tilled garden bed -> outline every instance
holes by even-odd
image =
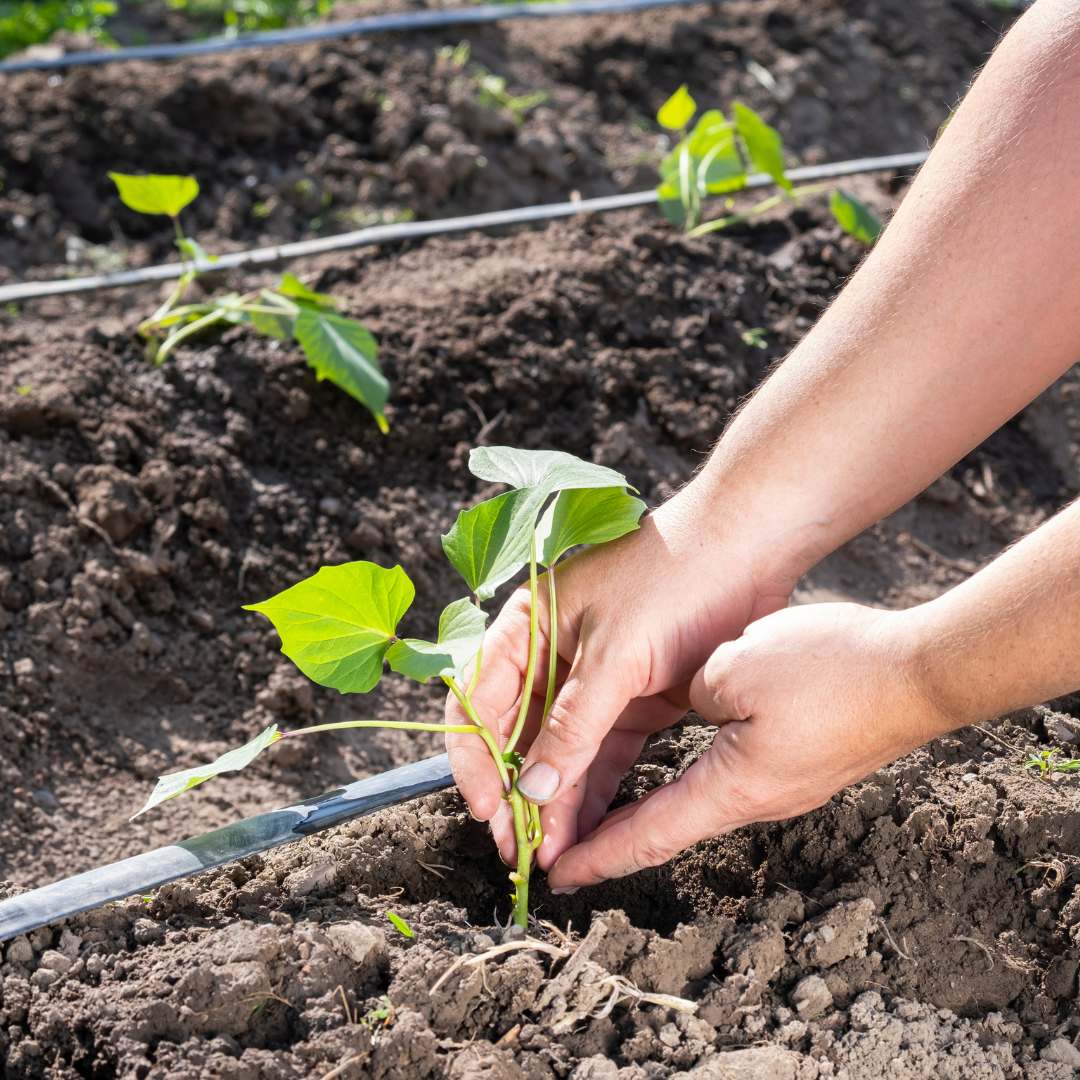
[[[456,592],[438,543],[460,509],[496,492],[468,475],[468,450],[483,443],[566,450],[620,469],[653,505],[686,481],[739,403],[812,323],[863,254],[815,200],[729,234],[688,241],[648,210],[573,219],[543,229],[339,253],[292,267],[310,286],[333,293],[376,334],[392,391],[385,438],[356,403],[310,373],[297,349],[238,328],[179,349],[160,371],[145,367],[132,328],[160,302],[156,288],[35,302],[0,318],[0,868],[8,894],[200,832],[440,749],[434,737],[365,730],[278,745],[262,762],[128,824],[159,772],[194,766],[273,722],[288,726],[359,718],[438,719],[441,693],[387,682],[365,698],[315,688],[282,658],[263,618],[240,610],[324,566],[359,557],[406,568],[419,594],[401,632],[425,636]],[[756,826],[695,846],[664,867],[561,898],[535,885],[537,952],[507,932],[506,869],[455,793],[442,794],[76,919],[5,946],[0,1023],[10,1077],[465,1077],[621,1080],[668,1077],[1072,1076],[1080,908],[1071,898],[1080,838],[1079,779],[1024,771],[1029,752],[1075,741],[1074,705],[1067,700],[933,742],[796,821]],[[994,39],[983,9],[925,4],[898,12],[821,5],[730,5],[572,24],[476,32],[473,56],[551,95],[550,113],[478,146],[493,164],[541,119],[566,142],[575,108],[595,109],[589,174],[580,148],[562,149],[563,179],[533,171],[509,202],[645,186],[656,136],[633,126],[685,77],[704,104],[741,93],[788,128],[790,145],[836,157],[901,148],[886,123],[937,127],[930,99],[959,90]],[[437,86],[440,41],[332,45],[177,68],[96,69],[52,85],[31,75],[4,101],[5,211],[22,215],[0,255],[13,274],[58,275],[71,236],[107,242],[110,209],[95,177],[108,166],[195,170],[203,181],[206,247],[305,233],[258,184],[308,148],[304,176],[332,135],[374,148],[395,103],[354,134],[349,92],[298,83],[289,74],[396,56],[370,68],[372,84],[426,106],[456,107]],[[1080,491],[1076,369],[917,499],[831,556],[799,586],[797,602],[837,597],[902,607],[938,596]],[[266,104],[273,78],[309,104],[324,127],[306,136],[299,121],[196,141],[201,156],[113,157],[117,145],[151,150],[161,131],[152,94],[202,93],[224,71]],[[783,56],[801,56],[806,72],[866,71],[883,120],[800,135],[795,105],[846,93],[838,79],[772,99],[709,35],[724,35],[784,76]],[[414,119],[399,151],[376,150],[399,194],[341,194],[368,213],[442,214],[497,205],[474,173],[440,200],[410,179],[405,158],[429,130]],[[674,777],[707,747],[712,732],[693,718],[653,739],[618,793],[622,802]],[[82,222],[61,205],[55,163],[73,160],[104,219]],[[127,119],[80,120],[63,93],[107,94],[111,80],[132,100]],[[857,193],[887,217],[906,179],[884,174],[852,181]],[[247,189],[217,176],[257,176],[253,193],[271,213],[213,225]],[[696,1011],[631,999],[628,989],[693,1001]],[[167,258],[165,236],[145,233],[139,260]],[[504,943],[516,948],[458,968],[432,993],[450,967]],[[251,172],[227,173],[237,139]],[[387,922],[390,909],[416,932],[410,942]],[[269,275],[238,274],[240,289],[273,282]],[[934,50],[916,48],[936,26]]]

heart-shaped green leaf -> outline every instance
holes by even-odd
[[[474,448],[470,454],[469,467],[474,476],[490,482],[501,482],[515,488],[539,488],[547,494],[565,489],[621,486],[628,487],[625,477],[610,468],[584,461],[570,454],[559,451],[538,451],[499,446]]]
[[[199,186],[194,177],[171,175],[156,175],[138,176],[108,172],[109,177],[116,183],[121,200],[130,208],[140,213],[153,214],[162,214],[174,217],[199,194]]]
[[[880,235],[884,226],[879,218],[865,204],[842,188],[838,187],[833,191],[830,201],[830,208],[836,220],[847,233],[866,244],[873,244]]]
[[[563,490],[546,510],[537,528],[537,543],[540,563],[549,567],[566,551],[579,544],[597,544],[609,541],[639,528],[639,519],[646,508],[645,504],[620,488]]]
[[[696,103],[689,93],[685,83],[666,101],[657,114],[657,121],[663,127],[670,130],[680,130],[685,127],[695,112],[697,107]]]
[[[440,617],[438,641],[434,643],[413,639],[400,639],[391,646],[386,657],[394,671],[420,682],[437,677],[452,677],[463,680],[465,667],[474,659],[482,645],[487,614],[466,597],[447,606]]]
[[[214,762],[187,770],[158,777],[157,783],[146,804],[133,816],[132,820],[161,803],[223,772],[239,770],[245,767],[268,746],[279,738],[276,725],[272,725],[251,741],[220,756]]]
[[[377,362],[377,342],[361,324],[328,310],[302,305],[295,319],[293,330],[319,380],[328,379],[352,396],[371,411],[384,434],[389,428],[382,412],[389,397],[389,384]]]
[[[515,574],[529,559],[531,537],[538,514],[548,493],[542,489],[525,487],[483,502],[473,509],[461,512],[449,533],[442,537],[444,552],[472,590],[481,599],[489,599],[499,586]]]
[[[392,641],[398,623],[411,604],[416,591],[401,566],[388,570],[370,562],[359,561],[331,567],[323,567],[313,576],[265,602],[246,606],[246,610],[260,611],[272,620],[282,640],[282,651],[313,681],[346,692],[367,692],[377,684],[382,674],[382,661]]]
[[[791,191],[793,186],[784,173],[782,138],[777,130],[764,122],[757,113],[739,102],[735,102],[733,106],[737,129],[745,144],[755,168],[772,177],[777,184],[786,190]]]

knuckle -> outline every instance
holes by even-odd
[[[559,746],[572,753],[577,753],[590,744],[591,736],[590,725],[572,709],[561,706],[555,701],[543,732]]]

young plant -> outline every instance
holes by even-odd
[[[657,189],[660,208],[667,218],[693,236],[700,236],[745,221],[778,205],[786,198],[793,200],[825,190],[828,185],[811,185],[795,188],[786,175],[783,162],[783,142],[778,131],[763,121],[755,111],[739,102],[734,103],[730,122],[719,110],[707,110],[688,133],[688,126],[698,106],[684,84],[661,108],[657,115],[658,124],[677,135],[678,141],[659,166],[661,182]],[[745,186],[750,166],[772,178],[783,191],[758,203],[746,211],[698,224],[703,203],[707,196],[734,192]],[[730,210],[734,205],[729,196],[727,206]]]
[[[1080,759],[1058,758],[1062,751],[1057,748],[1030,754],[1023,767],[1027,769],[1036,769],[1039,779],[1045,779],[1057,772],[1074,772],[1080,769]]]
[[[397,626],[414,599],[414,586],[400,566],[389,569],[364,561],[320,569],[315,575],[268,600],[246,607],[270,617],[282,640],[282,650],[311,680],[344,693],[367,693],[381,680],[384,659],[393,671],[420,682],[440,678],[460,704],[469,723],[449,725],[399,721],[349,721],[281,733],[272,725],[246,745],[232,750],[208,765],[162,776],[140,814],[222,772],[243,768],[275,741],[330,730],[374,727],[473,734],[483,740],[493,759],[512,810],[518,851],[518,864],[512,875],[515,922],[525,928],[528,916],[528,886],[533,856],[543,839],[539,809],[522,796],[517,785],[523,758],[517,749],[533,697],[540,647],[539,603],[540,567],[546,568],[549,617],[546,695],[539,723],[543,726],[553,706],[558,653],[555,566],[564,553],[579,545],[605,543],[636,529],[645,504],[628,493],[625,476],[558,451],[528,451],[505,447],[483,447],[471,451],[469,468],[478,479],[506,484],[512,489],[461,513],[442,541],[444,552],[465,581],[471,594],[448,605],[441,614],[436,642],[397,637]],[[482,645],[487,615],[479,605],[526,565],[529,569],[531,625],[528,659],[520,705],[510,736],[501,744],[479,717],[471,701],[482,671]]]
[[[196,262],[213,262],[196,241],[184,235],[178,215],[199,193],[197,181],[191,177],[154,175],[132,176],[110,172],[124,204],[139,213],[168,215],[174,223],[183,271],[175,290],[153,315],[138,326],[139,332],[147,341],[147,360],[159,366],[173,349],[189,337],[222,325],[249,323],[258,331],[281,340],[297,340],[319,380],[328,379],[370,410],[382,432],[389,430],[383,411],[389,396],[389,385],[377,361],[377,342],[362,324],[339,314],[335,298],[310,290],[291,274],[285,273],[278,290],[262,289],[246,294],[230,293],[201,303],[180,305],[180,297],[197,275]]]

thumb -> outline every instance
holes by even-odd
[[[586,771],[596,755],[601,743],[631,699],[637,695],[637,688],[628,676],[625,657],[618,662],[607,661],[605,650],[587,646],[583,636],[570,672],[555,700],[546,723],[534,741],[524,762],[517,789],[533,803],[548,803],[572,788]]]
[[[548,872],[548,884],[556,892],[574,891],[578,887],[628,875],[646,867],[659,865],[703,838],[715,836],[743,823],[743,816],[738,807],[740,792],[724,757],[714,746],[692,765],[680,779],[655,790],[637,802],[608,815],[597,830],[578,845],[565,852]]]
[[[706,663],[696,674],[690,688],[690,705],[704,720],[717,725],[734,720],[744,720],[750,717],[752,711],[747,700],[744,675],[746,668],[743,662],[747,649],[746,637],[723,643],[715,650]]]

